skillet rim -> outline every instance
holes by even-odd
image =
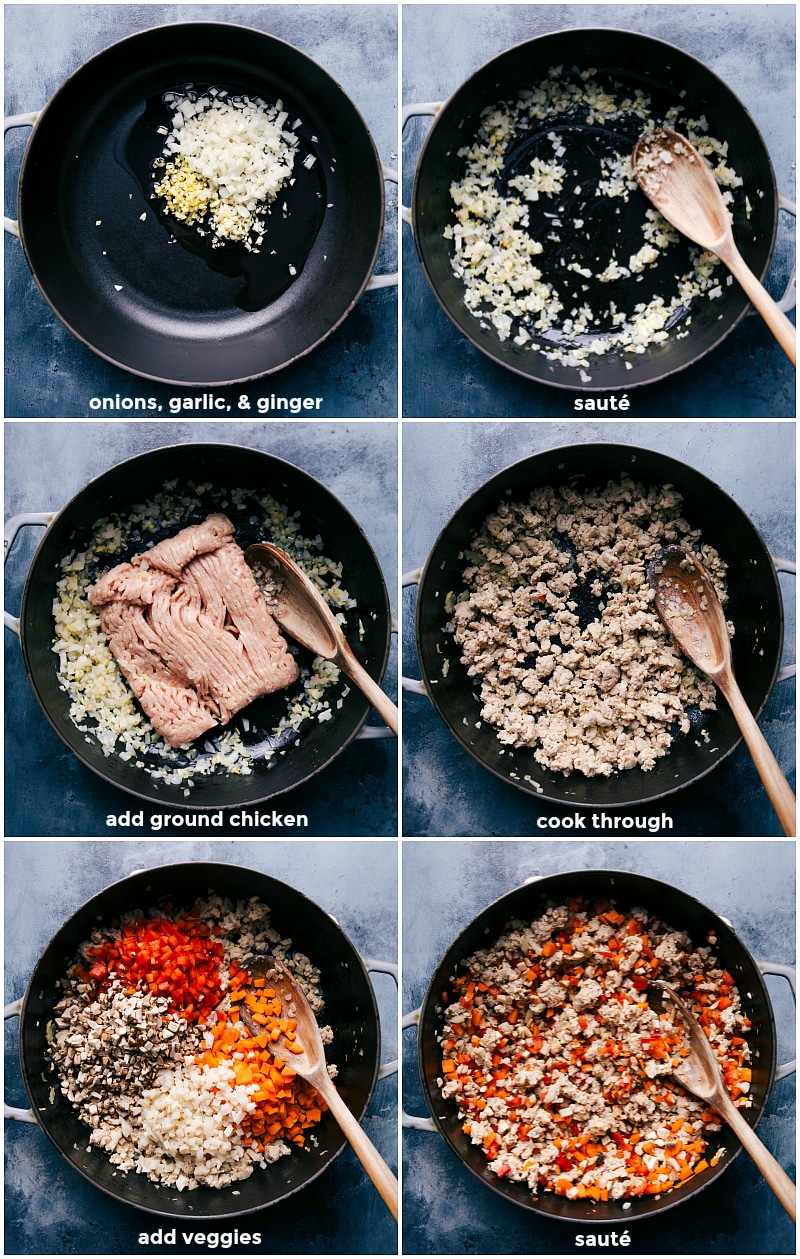
[[[417,223],[417,203],[423,160],[435,130],[463,90],[470,86],[475,78],[503,60],[510,54],[555,35],[573,34],[577,35],[610,34],[636,38],[680,54],[693,62],[725,89],[734,99],[752,127],[761,145],[771,180],[773,204],[773,219],[769,244],[764,265],[757,278],[763,283],[769,270],[774,253],[777,234],[780,196],[771,156],[760,130],[748,109],[720,75],[699,58],[674,43],[643,32],[611,26],[578,26],[548,31],[510,46],[478,67],[445,100],[435,115],[422,143],[415,167],[411,199],[411,226],[418,260],[429,287],[439,305],[455,328],[478,351],[496,365],[533,384],[563,390],[569,393],[583,393],[593,395],[645,388],[657,384],[689,368],[717,349],[729,335],[754,309],[749,302],[721,333],[718,339],[701,351],[652,378],[613,386],[580,381],[573,382],[527,371],[499,357],[460,324],[434,284],[421,248]],[[606,359],[601,358],[595,369],[602,371]]]
[[[81,905],[61,923],[39,956],[31,972],[20,1005],[18,1039],[20,1068],[26,1093],[33,1109],[36,1101],[28,1085],[31,1074],[28,1070],[23,1039],[29,1000],[38,973],[61,935],[96,902],[128,883],[150,876],[165,876],[168,870],[176,880],[181,870],[209,869],[209,877],[232,870],[254,876],[254,884],[266,880],[299,897],[331,923],[350,955],[358,961],[367,1008],[363,1017],[371,1016],[375,1032],[375,1059],[363,1106],[356,1118],[361,1122],[371,1101],[380,1076],[382,1032],[376,994],[362,955],[334,917],[306,893],[267,872],[230,862],[212,861],[172,861],[135,870],[100,889]],[[128,1196],[100,1183],[85,1170],[72,1161],[48,1126],[37,1118],[36,1125],[47,1137],[67,1166],[94,1188],[127,1207],[158,1218],[210,1220],[240,1219],[257,1211],[266,1211],[294,1197],[320,1178],[349,1144],[343,1133],[338,1132],[339,1144],[335,1152],[307,1178],[273,1201],[220,1215],[185,1214],[179,1215],[169,1210],[157,1210],[131,1201]],[[230,893],[215,887],[213,893],[231,899]],[[168,1193],[168,1186],[154,1186]],[[253,893],[261,899],[261,893],[257,890]],[[72,959],[64,959],[65,966]],[[108,910],[102,916],[109,917]]]
[[[727,1142],[738,1146],[727,1158],[727,1144],[718,1165],[710,1169],[711,1174],[703,1173],[703,1184],[697,1183],[697,1176],[686,1193],[672,1191],[656,1199],[634,1198],[627,1216],[607,1220],[568,1214],[574,1201],[558,1195],[540,1193],[539,1200],[519,1201],[509,1193],[505,1182],[492,1173],[473,1167],[456,1148],[450,1134],[451,1120],[447,1127],[436,1113],[438,1105],[451,1105],[449,1100],[433,1098],[429,1092],[423,1045],[423,1029],[430,1025],[432,1033],[442,1020],[436,1013],[437,995],[434,989],[445,962],[468,933],[472,933],[492,911],[498,911],[505,901],[525,891],[534,896],[543,890],[547,896],[548,886],[557,880],[605,876],[612,885],[617,876],[646,884],[648,889],[664,889],[691,903],[721,926],[745,957],[758,981],[766,1015],[764,1031],[765,1048],[771,1052],[763,1100],[751,1127],[755,1129],[766,1111],[775,1081],[777,1058],[777,1032],[771,998],[759,965],[733,926],[715,910],[697,897],[674,884],[635,871],[603,868],[577,868],[532,878],[502,894],[487,905],[465,925],[442,954],[432,974],[420,1006],[417,1042],[417,1063],[423,1095],[438,1133],[462,1166],[474,1175],[479,1182],[510,1204],[563,1225],[606,1225],[645,1220],[688,1202],[717,1180],[741,1153],[743,1148],[731,1130],[722,1126]],[[542,1198],[555,1198],[566,1210],[566,1214],[543,1209],[540,1204]],[[576,1200],[574,1206],[587,1211],[607,1204],[584,1205]],[[645,899],[643,886],[643,907],[661,917],[661,911],[652,909]],[[634,1207],[643,1202],[649,1209],[636,1212]],[[457,960],[449,966],[458,967]]]
[[[59,85],[37,115],[23,152],[17,183],[17,222],[19,237],[28,267],[39,292],[62,325],[90,351],[119,370],[129,373],[138,378],[178,388],[222,388],[263,379],[284,370],[318,348],[346,319],[364,294],[375,270],[385,231],[386,209],[386,194],[383,165],[373,137],[361,112],[333,75],[305,51],[278,36],[234,22],[191,21],[187,22],[166,22],[158,26],[149,26],[117,40],[96,52],[75,68]],[[169,28],[185,27],[235,30],[245,35],[261,37],[290,50],[310,63],[330,80],[340,95],[344,97],[360,122],[374,157],[380,210],[377,237],[368,270],[349,304],[327,331],[305,349],[272,368],[243,376],[237,375],[221,380],[190,381],[157,375],[132,367],[110,354],[97,348],[85,335],[64,318],[46,291],[30,256],[24,225],[26,212],[23,203],[25,175],[40,123],[56,103],[63,90],[85,71],[89,73],[93,64],[124,44]],[[31,207],[30,214],[35,214],[35,207]]]
[[[181,801],[175,801],[122,786],[115,777],[87,759],[76,726],[74,745],[66,739],[40,694],[28,650],[29,621],[37,617],[30,592],[32,576],[55,523],[81,499],[90,488],[97,485],[103,478],[143,459],[174,452],[211,451],[221,448],[238,453],[240,459],[255,455],[299,473],[328,495],[342,514],[348,517],[372,557],[375,574],[379,580],[385,626],[384,645],[376,680],[382,682],[388,663],[391,647],[391,609],[388,590],[381,566],[370,540],[353,514],[321,480],[297,464],[270,452],[229,442],[194,442],[150,448],[120,461],[92,477],[56,512],[38,543],[25,575],[19,618],[23,663],[34,695],[51,728],[65,747],[88,769],[113,788],[137,799],[169,809],[197,813],[256,808],[302,786],[329,767],[356,739],[367,722],[371,707],[365,696],[352,686],[353,702],[363,703],[364,711],[345,740],[319,765],[285,788],[262,797],[225,803],[195,803],[190,796]],[[243,786],[247,785],[249,778],[241,775]],[[53,573],[53,591],[57,574]],[[116,760],[113,754],[106,761]]]
[[[649,448],[618,441],[576,442],[542,449],[498,470],[464,499],[439,532],[422,568],[418,584],[414,616],[415,646],[426,692],[439,717],[464,750],[484,769],[489,771],[502,783],[512,786],[537,800],[572,809],[602,808],[606,810],[633,809],[667,798],[695,785],[730,757],[743,741],[741,731],[724,753],[688,780],[633,801],[605,802],[601,805],[569,801],[550,794],[548,785],[541,792],[521,778],[511,778],[496,766],[488,764],[466,740],[461,727],[452,724],[438,702],[439,688],[431,684],[422,649],[421,605],[425,582],[431,573],[433,558],[445,536],[461,513],[495,481],[499,483],[511,472],[544,456],[557,456],[560,452],[584,450],[599,447],[629,452],[635,457],[641,454],[665,460],[696,477],[703,479],[728,501],[753,532],[769,561],[768,571],[773,583],[778,611],[777,643],[771,681],[754,716],[758,720],[772,694],[781,668],[785,620],[782,591],[771,552],[756,526],[732,496],[709,476],[674,456]],[[638,475],[634,469],[631,475],[636,479]],[[503,496],[499,493],[497,499],[498,504]]]

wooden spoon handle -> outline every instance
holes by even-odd
[[[796,328],[770,296],[744,261],[734,244],[720,256],[766,323],[792,363],[796,366]]]
[[[726,698],[744,738],[765,789],[786,835],[796,836],[796,802],[795,797],[775,757],[741,693],[738,685],[731,674],[724,678],[720,677],[718,683]]]
[[[751,1127],[747,1123],[733,1103],[728,1098],[728,1105],[724,1107],[724,1117],[736,1134],[741,1143],[792,1220],[796,1223],[796,1187],[784,1170],[767,1149]]]
[[[344,1134],[396,1222],[398,1218],[398,1181],[384,1160],[357,1121],[333,1085],[324,1091],[324,1097]]]
[[[399,713],[396,706],[367,672],[348,647],[340,649],[335,660],[365,695],[395,735],[398,734]]]

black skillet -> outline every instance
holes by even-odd
[[[359,689],[338,684],[333,703],[344,698],[332,721],[309,721],[300,733],[298,747],[290,738],[271,762],[255,760],[251,776],[220,773],[196,778],[196,787],[186,796],[183,787],[156,781],[132,761],[124,762],[115,754],[105,757],[98,742],[78,730],[69,717],[70,698],[58,687],[57,656],[52,652],[53,624],[51,609],[61,559],[71,551],[85,547],[95,522],[113,511],[123,516],[132,506],[159,492],[166,480],[209,482],[230,492],[235,486],[271,494],[292,513],[299,511],[301,531],[308,537],[322,536],[326,554],[343,565],[343,582],[358,605],[349,622],[348,636],[354,653],[378,681],[386,668],[391,630],[388,597],[378,561],[363,531],[343,505],[319,482],[296,466],[263,452],[225,444],[173,446],[144,453],[117,465],[90,482],[59,512],[42,538],[30,567],[22,598],[20,632],[26,668],[37,699],[53,729],[82,762],[108,782],[146,800],[197,810],[249,806],[294,788],[324,768],[356,737],[370,709]],[[258,699],[229,723],[242,730],[245,743],[258,742],[256,731],[270,730],[285,711],[285,698],[279,693]],[[259,539],[259,526],[230,502],[226,510],[236,526],[237,541],[244,547]],[[217,508],[210,499],[197,518]],[[131,557],[124,552],[107,565]],[[131,554],[144,548],[139,542],[131,547]],[[176,531],[165,525],[163,535]]]
[[[751,1108],[741,1112],[754,1128],[763,1113],[775,1078],[776,1064],[775,1023],[769,996],[758,965],[727,922],[690,895],[673,886],[645,876],[624,872],[589,870],[544,877],[506,894],[482,911],[451,945],[431,980],[419,1016],[418,1061],[425,1097],[437,1128],[455,1154],[478,1179],[501,1196],[536,1213],[574,1222],[618,1224],[661,1213],[695,1196],[722,1174],[742,1148],[728,1127],[715,1137],[709,1153],[722,1146],[726,1151],[719,1161],[667,1195],[631,1199],[626,1210],[620,1201],[571,1200],[551,1193],[540,1193],[534,1202],[527,1186],[499,1178],[489,1170],[485,1156],[462,1131],[454,1100],[443,1100],[436,1080],[441,1077],[442,1050],[437,1038],[443,1026],[442,997],[465,958],[498,937],[513,918],[527,923],[540,916],[548,904],[562,904],[569,898],[581,895],[588,899],[610,898],[624,910],[642,906],[674,929],[685,931],[696,945],[706,944],[709,930],[716,936],[715,955],[735,980],[752,1027],[747,1038],[752,1050]]]
[[[70,76],[38,116],[23,158],[18,193],[19,234],[35,280],[54,312],[78,338],[114,365],[161,382],[201,386],[249,380],[280,369],[315,347],[343,321],[363,292],[373,272],[383,231],[384,197],[382,168],[372,138],[356,107],[326,71],[292,45],[258,31],[227,24],[191,23],[164,26],[128,37],[94,56]],[[268,219],[268,234],[257,258],[237,243],[213,250],[190,229],[183,229],[152,200],[149,168],[165,141],[156,130],[171,118],[161,96],[192,82],[197,90],[214,87],[284,105],[287,129],[301,119],[295,185],[283,189]],[[317,159],[309,171],[302,162],[311,153]]]
[[[155,1184],[142,1174],[118,1172],[101,1150],[86,1147],[88,1131],[61,1092],[46,1055],[46,1028],[60,995],[56,983],[63,980],[70,961],[96,925],[112,922],[125,912],[149,909],[168,902],[181,909],[211,891],[234,900],[256,896],[271,908],[271,925],[322,970],[321,986],[325,1004],[324,1016],[335,1031],[329,1058],[338,1065],[337,1086],[352,1113],[360,1119],[366,1111],[377,1080],[380,1063],[380,1029],[375,996],[362,959],[334,919],[301,892],[261,872],[226,864],[202,862],[170,865],[139,872],[109,886],[88,901],[56,933],[39,960],[28,983],[20,1015],[19,1043],[24,1083],[39,1125],[69,1164],[93,1184],[117,1200],[156,1214],[186,1219],[224,1219],[262,1209],[291,1196],[317,1178],[348,1144],[329,1112],[317,1128],[317,1141],[226,1189],[199,1188],[188,1193]]]
[[[502,340],[464,306],[462,282],[451,272],[452,243],[443,237],[444,228],[453,222],[449,189],[463,175],[464,161],[458,151],[476,137],[483,109],[504,100],[514,103],[520,90],[535,86],[554,67],[594,69],[603,87],[621,83],[624,93],[640,88],[651,97],[656,111],[682,104],[689,118],[707,117],[710,135],[729,144],[730,163],[744,182],[733,204],[734,235],[750,269],[763,280],[769,266],[777,228],[778,196],[772,164],[758,128],[743,104],[716,74],[689,54],[661,40],[628,31],[608,29],[572,29],[544,35],[503,52],[474,73],[438,111],[417,163],[412,196],[413,231],[423,270],[440,305],[464,337],[503,367],[541,383],[589,392],[604,389],[626,390],[658,380],[691,364],[718,345],[747,312],[748,302],[738,285],[727,286],[725,268],[720,268],[723,298],[692,302],[690,325],[683,314],[667,343],[649,346],[644,353],[594,356],[582,379],[577,369],[546,361],[539,353]],[[594,196],[600,157],[631,150],[638,134],[615,122],[592,126],[570,114],[562,119],[549,117],[521,143],[510,148],[505,175],[527,171],[532,157],[554,159],[548,132],[566,137],[568,172],[563,196],[543,197],[531,207],[531,233],[546,246],[536,265],[563,290],[562,262],[574,261],[590,270],[600,270],[608,263],[613,243],[623,264],[642,244],[641,225],[648,204],[639,189],[630,192],[630,202]],[[604,285],[577,275],[565,290],[578,306],[587,300],[596,312],[614,300],[618,309],[628,309],[658,293],[668,298],[675,289],[671,254],[652,272]],[[550,241],[543,213],[559,210],[558,242]],[[675,333],[688,330],[689,335],[678,341]],[[570,192],[574,185],[583,189],[579,197]]]
[[[728,565],[726,617],[736,625],[732,645],[734,669],[750,709],[758,717],[778,676],[783,642],[783,610],[775,566],[760,535],[744,513],[719,486],[695,470],[666,455],[626,445],[600,443],[562,447],[532,456],[495,475],[462,504],[437,539],[420,578],[416,614],[416,645],[424,683],[434,706],[462,746],[484,766],[504,781],[540,799],[560,804],[609,808],[641,805],[668,795],[702,778],[734,750],[741,735],[724,699],[718,696],[716,713],[690,710],[691,732],[683,737],[678,733],[669,751],[650,771],[626,770],[607,778],[557,774],[537,764],[530,749],[503,749],[491,725],[482,720],[477,684],[460,662],[460,650],[445,627],[450,621],[444,602],[449,591],[457,595],[463,588],[464,554],[485,518],[504,500],[525,500],[533,488],[569,484],[578,488],[601,487],[626,473],[646,487],[672,485],[683,495],[683,516],[717,550]],[[583,590],[583,609],[591,620],[597,614],[596,602]]]

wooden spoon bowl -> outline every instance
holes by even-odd
[[[260,542],[247,547],[244,560],[251,566],[269,570],[276,575],[278,590],[270,609],[274,618],[291,637],[318,656],[330,660],[344,671],[366,696],[395,735],[398,731],[399,718],[397,708],[356,658],[346,639],[341,626],[318,589],[290,556],[272,543]]]
[[[662,548],[649,562],[647,573],[649,583],[654,590],[656,607],[668,631],[689,660],[710,678],[726,698],[785,833],[794,837],[796,829],[796,801],[791,789],[744,698],[734,675],[729,636],[723,610],[713,583],[695,554],[682,546]]]
[[[646,196],[671,224],[692,241],[715,254],[729,269],[765,321],[792,363],[796,363],[796,328],[770,296],[744,261],[734,242],[730,215],[710,166],[687,138],[665,127],[645,132],[635,144],[632,159],[633,173]]]
[[[769,1152],[747,1123],[727,1092],[716,1056],[708,1039],[692,1013],[673,989],[665,981],[653,980],[649,986],[663,993],[679,1012],[689,1031],[689,1053],[672,1072],[675,1079],[689,1092],[711,1106],[732,1129],[793,1221],[796,1221],[796,1188],[786,1173]]]
[[[328,1073],[324,1047],[316,1018],[298,981],[280,961],[270,956],[254,956],[243,961],[252,982],[260,980],[274,991],[281,1004],[282,1016],[296,1024],[291,1042],[282,1033],[269,1050],[311,1084],[330,1110],[395,1220],[398,1216],[398,1181],[341,1097]],[[242,1020],[256,1035],[261,1029],[251,1019],[244,1004],[241,1009]]]

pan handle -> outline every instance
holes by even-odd
[[[791,273],[782,297],[776,300],[776,304],[783,313],[790,313],[796,306],[796,255],[793,263]],[[785,211],[796,219],[796,204],[783,194],[779,193],[778,200],[778,208]],[[758,312],[752,306],[748,313],[748,317],[757,316]]]
[[[796,307],[796,254],[787,286],[781,299],[777,303],[780,310],[787,313]],[[784,195],[779,193],[779,208],[796,218],[796,204]]]
[[[791,987],[792,995],[796,1003],[796,969],[786,965],[776,963],[756,962],[762,974],[780,976],[786,979]],[[776,1068],[775,1081],[782,1079],[796,1071],[796,1060],[792,1060]]]
[[[10,1106],[4,1102],[4,1118],[31,1123],[37,1123],[37,1119],[35,1114],[32,1109],[26,1109]],[[4,1020],[14,1017],[20,1017],[23,1001],[20,999],[5,1006],[4,1011]]]
[[[401,678],[401,689],[410,693],[427,696],[428,692],[423,682],[419,680],[407,677],[403,675]],[[403,574],[402,579],[402,586],[405,587],[419,584],[423,570],[419,568]],[[406,107],[410,109],[427,110],[428,106],[420,107]]]
[[[55,517],[56,513],[48,512],[40,513],[21,513],[11,517],[4,524],[4,564],[6,562],[15,538],[22,527],[30,525],[49,526]],[[19,618],[4,610],[4,624],[19,637],[20,633],[20,625]]]
[[[369,958],[361,958],[368,972],[382,973],[390,975],[398,986],[399,967],[396,963],[381,961]],[[398,1059],[380,1065],[378,1079],[381,1080],[398,1072]]]
[[[431,1117],[422,1117],[411,1115],[401,1108],[401,1127],[410,1129],[428,1132],[437,1132],[436,1126]],[[401,1029],[418,1028],[421,1015],[421,1007],[402,1017]]]
[[[4,117],[4,135],[9,129],[28,126],[32,127],[37,121],[39,116],[39,112],[30,113]],[[4,216],[4,231],[19,238],[19,228],[18,221]]]
[[[771,557],[777,573],[796,574],[796,562],[772,556]],[[783,681],[796,675],[796,663],[786,665],[782,666],[778,673],[777,682]]]
[[[395,738],[396,736],[390,728],[386,725],[380,726],[364,726],[356,736],[356,740],[363,739],[378,739]],[[399,622],[396,616],[393,612],[391,615],[391,633],[397,634]]]
[[[414,104],[403,106],[402,113],[402,123],[401,130],[405,128],[407,121],[413,116],[435,116],[442,107],[443,102],[431,102],[420,104]],[[411,208],[401,205],[401,220],[412,225],[412,213]]]
[[[394,272],[380,275],[373,275],[367,284],[365,291],[372,291],[383,288],[395,286],[398,284],[398,270]],[[384,180],[399,185],[399,175],[397,171],[382,164],[382,171]]]

